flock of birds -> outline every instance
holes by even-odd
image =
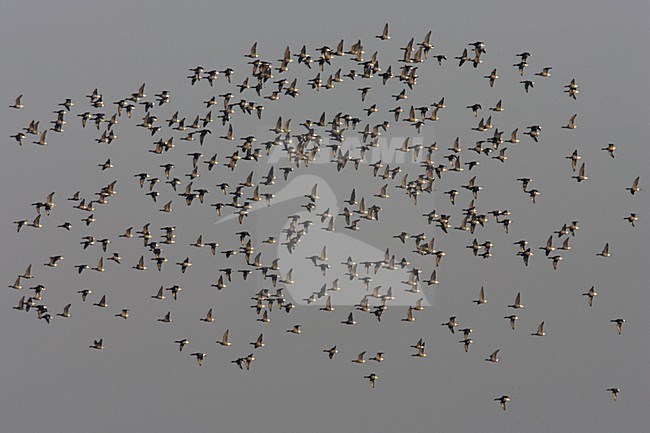
[[[347,230],[354,232],[379,221],[382,207],[400,202],[390,194],[404,194],[413,205],[413,213],[442,179],[468,172],[492,159],[505,164],[509,147],[525,144],[518,127],[508,134],[496,127],[506,104],[501,99],[470,130],[478,132],[476,144],[464,148],[459,137],[448,148],[412,143],[407,137],[398,151],[420,161],[417,174],[403,174],[399,165],[380,160],[368,163],[367,152],[375,148],[392,123],[407,124],[418,134],[444,117],[445,97],[419,108],[406,102],[418,84],[418,69],[433,59],[439,67],[448,61],[446,54],[434,54],[430,31],[419,43],[409,40],[398,63],[381,69],[378,52],[367,57],[361,40],[346,48],[343,40],[335,48],[321,46],[313,57],[304,45],[295,55],[288,46],[277,63],[261,59],[255,43],[245,57],[250,60],[250,73],[240,76],[241,84],[231,85],[238,75],[230,68],[219,70],[197,66],[190,69],[189,81],[208,90],[222,82],[228,89],[205,100],[207,113],[189,118],[177,111],[166,121],[156,115],[156,109],[171,102],[171,92],[164,90],[147,100],[144,83],[138,90],[108,106],[97,88],[87,96],[89,109],[78,113],[83,128],[96,128],[100,145],[118,141],[117,127],[133,116],[142,120],[137,125],[155,140],[149,152],[159,159],[169,155],[191,158],[191,170],[176,178],[177,161],[160,163],[160,174],[134,173],[135,180],[145,195],[160,205],[160,212],[171,213],[176,205],[210,204],[219,218],[228,211],[244,227],[251,210],[259,203],[273,204],[273,185],[289,179],[292,173],[325,155],[337,171],[356,169],[360,182],[378,183],[373,197],[357,197],[353,187],[342,213],[332,213],[320,205],[318,183],[302,198],[300,207],[314,216],[314,220],[291,214],[281,236],[255,239],[245,227],[235,234],[216,230],[209,242],[201,235],[191,245],[227,262],[212,287],[219,291],[231,286],[234,274],[241,274],[241,287],[251,273],[260,276],[275,288],[252,287],[253,306],[263,327],[271,321],[272,313],[289,314],[297,304],[319,303],[321,312],[335,312],[337,292],[346,290],[346,284],[325,279],[332,264],[325,244],[304,261],[321,271],[326,284],[304,300],[286,299],[285,289],[294,283],[291,270],[284,269],[279,258],[263,259],[253,244],[282,245],[291,253],[309,235],[312,224],[328,231]],[[367,293],[340,318],[345,326],[356,326],[359,315],[368,314],[380,321],[399,288],[371,287],[372,274],[382,270],[407,272],[403,292],[420,293],[420,284],[437,285],[437,270],[446,252],[435,247],[435,236],[405,231],[391,235],[393,242],[412,243],[413,253],[429,259],[429,270],[415,268],[406,257],[398,260],[388,247],[383,257],[349,257],[342,263],[351,284],[361,283]],[[306,86],[315,92],[331,91],[343,82],[357,82],[361,104],[378,87],[394,81],[402,88],[394,95],[395,107],[376,103],[354,113],[323,114],[319,119],[301,119],[298,132],[291,129],[291,119],[278,118],[271,128],[272,138],[258,145],[259,136],[236,134],[230,119],[242,115],[261,122],[266,106],[282,98],[297,98]],[[74,264],[79,275],[89,272],[119,272],[125,265],[119,252],[108,249],[115,243],[143,241],[143,252],[131,268],[137,271],[166,268],[175,238],[175,226],[153,227],[148,223],[141,228],[129,227],[113,239],[84,235],[80,241],[82,249],[102,248],[96,265]],[[452,216],[432,210],[421,216],[444,237],[457,230],[476,234],[488,223],[502,225],[507,235],[513,217],[507,209],[487,210],[478,207],[482,188],[477,175],[444,192],[455,208],[463,198],[462,214],[452,223]],[[579,229],[579,221],[568,221],[537,248],[524,239],[514,241],[515,252],[527,267],[535,254],[546,258],[555,270],[571,248],[570,241]],[[67,117],[81,102],[64,99],[48,129],[35,120],[11,137],[21,146],[32,136],[34,145],[48,146],[48,134],[63,134]],[[37,215],[14,222],[18,231],[29,229],[61,229],[74,233],[78,223],[67,221],[49,224],[50,218],[55,218],[58,194],[52,191],[43,201],[32,203]],[[75,308],[71,301],[56,315],[46,305],[43,282],[26,288],[31,293],[21,296],[15,310],[30,313],[43,322],[71,318]],[[66,198],[83,216],[81,228],[90,231],[95,223],[95,208],[108,204],[117,193],[115,179],[90,196],[77,192]],[[456,57],[457,67],[478,67],[484,60],[487,45],[477,40]],[[517,53],[514,65],[526,94],[535,86],[529,73],[530,52]],[[465,353],[471,351],[473,329],[460,324],[455,316],[441,324],[453,334],[460,333]],[[255,350],[231,361],[241,369],[251,370],[257,350],[266,346],[263,332],[250,343]],[[277,150],[288,159],[278,180],[273,164],[267,173],[259,173],[259,164]],[[244,171],[251,170],[245,181],[235,185],[216,183],[217,192],[208,191],[221,172]],[[567,157],[577,183],[588,181],[586,166],[577,150]],[[490,259],[495,243],[475,239],[466,247],[474,256]],[[504,319],[514,331],[523,305],[519,292]],[[154,290],[153,303],[170,296],[177,300],[183,287],[176,284]],[[422,297],[404,309],[404,322],[413,322],[425,308]],[[29,265],[9,287],[18,291],[39,273]],[[518,178],[524,194],[535,204],[540,194],[530,178]],[[384,351],[367,358],[364,350],[353,357],[351,363],[384,362]],[[541,124],[524,128],[531,144],[542,141]],[[413,357],[426,358],[426,341],[421,338],[411,346]],[[192,268],[191,256],[172,261],[182,274]],[[575,78],[563,90],[574,101],[580,93]],[[189,352],[201,366],[208,356],[204,347]],[[60,254],[45,260],[44,267],[57,268],[65,260]],[[298,68],[317,73],[306,81],[290,75]],[[500,78],[496,68],[483,77],[491,89]],[[638,177],[630,179],[627,190],[633,197],[641,190]],[[476,120],[485,109],[479,102],[466,106]],[[479,307],[488,302],[487,292],[482,286],[474,303]],[[78,290],[82,304],[96,295],[91,288]],[[224,348],[232,345],[228,328],[216,343]],[[106,295],[101,295],[91,305],[101,309],[110,307]],[[189,338],[171,339],[181,353],[190,344]],[[346,74],[337,66],[347,56],[355,66]],[[551,67],[544,67],[533,75],[544,80],[551,79]],[[324,356],[334,359],[340,353],[336,346],[323,348]],[[592,255],[607,258],[612,255],[609,243]],[[117,319],[128,320],[132,311],[127,308],[115,310]],[[591,307],[598,293],[593,287],[583,294]],[[616,144],[606,144],[602,149],[608,157],[615,158]],[[346,136],[359,138],[358,148],[345,148]],[[499,363],[499,348],[484,358],[488,363]],[[502,394],[494,399],[504,410],[511,397]],[[380,377],[373,372],[364,376],[374,389]],[[88,346],[96,351],[105,349],[103,337]],[[625,318],[614,318],[615,331],[621,334]],[[97,165],[103,172],[114,168],[110,159]],[[577,129],[575,113],[562,128]],[[546,336],[544,320],[531,335]],[[17,110],[24,109],[22,94],[10,107]],[[301,324],[296,324],[286,332],[296,335],[303,333]],[[633,227],[639,217],[633,212],[624,218]],[[214,141],[214,124],[220,124],[224,132]],[[172,310],[156,320],[171,324]],[[212,308],[200,321],[215,322]],[[387,23],[378,39],[390,40]],[[621,391],[614,386],[608,390],[615,401]],[[200,148],[216,148],[206,158]],[[188,150],[179,155],[176,146]]]

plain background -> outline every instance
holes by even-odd
[[[647,286],[648,199],[646,191],[633,198],[624,190],[638,174],[647,186],[648,39],[647,20],[650,8],[646,2],[362,2],[68,2],[4,1],[0,6],[1,100],[8,106],[22,92],[26,108],[18,112],[5,108],[0,120],[4,146],[1,161],[0,274],[7,285],[31,262],[38,281],[47,285],[46,300],[54,313],[71,301],[73,317],[47,324],[10,309],[35,280],[23,281],[23,292],[0,291],[0,432],[230,431],[247,432],[411,431],[416,432],[532,431],[640,432],[650,424],[647,408],[649,397]],[[120,137],[111,147],[94,143],[98,131],[81,128],[75,114],[88,110],[85,96],[98,86],[108,106],[146,84],[149,97],[163,89],[171,91],[173,104],[158,110],[164,120],[179,108],[189,119],[208,110],[200,103],[225,88],[221,81],[211,90],[204,81],[191,88],[185,77],[192,66],[238,69],[233,84],[243,80],[244,55],[256,40],[261,56],[275,62],[288,44],[295,54],[304,43],[310,48],[363,39],[367,54],[379,48],[381,64],[396,71],[400,49],[412,36],[418,41],[431,29],[434,52],[456,57],[473,40],[485,41],[488,51],[478,70],[448,62],[441,69],[431,61],[419,66],[420,82],[407,104],[429,104],[445,95],[448,101],[444,122],[423,132],[425,144],[437,140],[442,150],[461,134],[471,146],[475,121],[464,107],[478,101],[486,107],[503,97],[507,109],[498,120],[506,131],[537,123],[545,126],[539,146],[524,137],[505,165],[486,158],[476,173],[483,188],[477,204],[483,211],[508,208],[513,214],[510,236],[492,222],[476,237],[496,243],[491,260],[476,259],[464,248],[474,237],[463,232],[445,236],[418,216],[434,208],[458,216],[444,195],[428,197],[411,213],[408,200],[395,191],[394,206],[383,205],[381,224],[366,225],[354,237],[382,251],[390,245],[396,255],[410,257],[427,278],[433,265],[386,236],[403,230],[436,234],[436,246],[448,252],[439,271],[440,286],[423,289],[433,304],[412,325],[400,322],[405,308],[389,308],[381,324],[359,313],[356,328],[341,329],[349,308],[342,306],[331,316],[311,308],[298,308],[289,315],[276,313],[268,327],[257,323],[249,299],[256,289],[236,275],[230,288],[217,294],[207,286],[224,264],[186,246],[200,234],[236,249],[235,223],[219,230],[212,209],[177,205],[171,216],[157,211],[172,195],[167,184],[157,187],[166,193],[156,205],[138,187],[133,175],[141,170],[163,177],[159,165],[172,159],[178,176],[192,169],[185,148],[225,156],[227,147],[213,135],[206,146],[186,145],[159,159],[145,152],[154,140],[122,117],[115,129]],[[401,87],[373,91],[361,106],[356,83],[342,83],[346,91],[315,96],[304,81],[317,73],[291,64],[302,81],[302,97],[271,104],[262,124],[239,116],[234,120],[237,135],[265,135],[278,115],[300,119],[357,110],[375,103],[391,109],[390,92]],[[177,225],[177,238],[164,273],[130,270],[143,252],[141,241],[116,238],[128,226],[140,227],[150,220],[153,227]],[[46,149],[27,143],[19,148],[10,136],[36,118],[45,126],[66,96],[77,103],[61,136],[50,132]],[[86,197],[117,178],[118,196],[95,212],[98,222],[86,230],[65,198],[80,190]],[[112,239],[111,249],[125,256],[123,267],[76,277],[74,263],[95,264],[101,253],[97,246],[83,252],[77,242],[89,234]],[[576,218],[582,227],[556,273],[537,249],[553,231]],[[315,166],[300,173],[324,176],[337,195],[341,208],[352,183],[368,198],[383,184],[367,175],[333,176],[329,168]],[[32,204],[55,190],[57,206],[43,229],[16,233],[12,221],[33,217]],[[550,80],[535,77],[536,88],[525,96],[513,63],[523,50],[532,52],[529,74],[547,66],[554,66]],[[272,216],[250,220],[248,228],[258,236],[278,235],[288,211],[300,211],[298,198]],[[477,331],[469,355],[441,324],[452,314]],[[249,344],[263,330],[268,347],[258,350],[251,372],[241,371],[228,361],[250,353]],[[564,157],[579,148],[590,180],[578,186]],[[107,295],[110,307],[104,311],[80,302],[75,291],[86,287]],[[526,307],[514,333],[502,318],[518,290]],[[178,303],[148,299],[161,286],[177,282],[185,288]],[[357,366],[348,362],[363,350],[387,352],[387,360],[380,365]],[[219,179],[242,180],[251,165],[232,174],[221,166],[217,175],[196,181],[214,191]],[[526,270],[511,242],[526,237],[536,253]],[[529,176],[542,194],[534,207],[513,179]],[[444,176],[438,191],[456,188],[474,173]],[[409,346],[425,338],[429,355],[425,360],[411,357]],[[580,86],[578,101],[571,101],[561,90],[574,77]],[[190,255],[196,267],[182,277],[173,263]],[[227,327],[231,329],[234,345],[226,349],[213,344]],[[501,78],[492,91],[481,77],[497,66]],[[482,284],[488,291],[489,304],[477,307],[471,303]],[[581,294],[594,284],[600,293],[590,310]],[[59,270],[41,267],[55,253],[66,257]],[[384,43],[372,38],[390,21],[392,40]],[[492,399],[505,393],[513,398],[505,414]],[[188,354],[196,349],[209,354],[202,369]],[[500,347],[503,360],[496,366],[481,360]],[[374,370],[381,378],[373,391],[362,377]],[[540,340],[529,335],[545,319],[548,335]],[[211,325],[197,321],[212,306],[218,319]],[[622,335],[617,335],[610,318],[628,318]],[[576,112],[579,129],[570,132],[560,128]],[[618,144],[616,160],[599,150],[609,142]],[[331,362],[321,351],[336,344],[342,352]],[[632,210],[641,216],[635,229],[622,220]],[[595,256],[608,241],[614,255],[607,260]],[[101,174],[96,166],[110,157],[116,168]],[[188,337],[192,342],[181,354],[172,340]],[[93,339],[104,337],[105,351],[88,350]],[[168,327],[155,321],[170,309],[174,320]],[[125,322],[112,315],[131,307],[133,317]],[[294,323],[303,324],[303,336],[285,334]],[[54,227],[67,219],[74,225],[72,234]],[[616,386],[623,391],[615,403],[605,389]],[[389,134],[398,137],[414,132],[401,126]]]

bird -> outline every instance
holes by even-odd
[[[588,179],[588,178],[585,174],[585,163],[583,163],[580,168],[579,170],[579,174],[576,176],[572,176],[572,178],[576,179],[579,183],[583,181]]]
[[[255,349],[266,346],[265,345],[265,343],[263,341],[263,334],[260,334],[257,339],[253,342],[249,343],[254,346]]]
[[[77,293],[81,294],[82,298],[82,301],[85,302],[86,300],[88,295],[92,293],[92,290],[88,289],[84,289],[77,292]]]
[[[377,381],[379,377],[377,374],[373,373],[369,374],[371,375],[365,376],[363,377],[367,379],[368,379],[371,387],[374,389]]]
[[[179,345],[179,351],[182,351],[184,347],[188,344],[189,344],[189,340],[187,339],[182,339],[180,340],[176,340],[175,343]],[[198,356],[197,359],[198,361]],[[195,356],[194,354],[193,356]]]
[[[590,307],[593,305],[593,300],[598,294],[595,290],[595,286],[592,286],[588,292],[581,295],[589,297],[588,298],[588,303]]]
[[[514,331],[516,322],[519,318],[517,315],[511,315],[509,316],[505,316],[504,318],[509,320],[511,328],[512,328]]]
[[[60,260],[63,260],[63,257],[59,255],[55,255],[57,256],[52,256],[49,258],[49,262],[45,264],[45,266],[52,267],[57,267]]]
[[[484,360],[489,362],[496,363],[500,361],[500,358],[498,358],[498,354],[500,350],[501,349],[498,349],[491,353],[491,355],[487,358]]]
[[[630,188],[626,188],[626,190],[631,191],[629,192],[633,195],[639,191],[641,190],[638,185],[639,185],[639,182],[640,178],[638,175],[633,182],[632,186]]]
[[[627,221],[633,226],[631,227],[635,227],[635,222],[638,221],[638,215],[635,213],[631,213],[626,217],[623,219]]]
[[[192,353],[191,356],[194,356],[196,359],[199,366],[202,366],[202,364],[207,355],[205,353],[199,352],[194,352],[196,353]]]
[[[443,323],[440,325],[445,326],[447,326],[451,333],[454,334],[455,332],[455,327],[459,326],[458,325],[456,321],[456,316],[453,316],[449,318],[448,322]]]
[[[613,319],[609,321],[616,324],[616,329],[619,335],[622,333],[622,325],[628,320],[621,318],[616,318],[618,319]]]
[[[102,308],[106,308],[108,305],[106,302],[106,295],[103,295],[99,302],[92,305]],[[83,296],[83,293],[82,294]],[[85,299],[84,300],[85,302]]]
[[[485,76],[483,77],[489,80],[490,87],[492,87],[494,86],[494,82],[499,78],[497,74],[497,70],[496,68],[492,70],[492,71],[489,76]]]
[[[322,351],[327,353],[330,360],[333,359],[333,358],[338,352],[337,346],[333,346],[333,347],[329,349],[325,349]]]
[[[375,36],[377,38],[383,40],[389,40],[390,38],[389,34],[388,33],[388,23],[386,23],[384,27],[381,35]]]
[[[536,332],[530,335],[539,336],[544,336],[546,335],[544,331],[544,321],[542,321],[539,325]]]
[[[21,102],[23,96],[21,93],[15,100],[14,104],[13,104],[8,107],[16,109],[20,109],[24,108],[24,106]]]
[[[511,401],[509,400],[511,400],[509,396],[507,395],[501,395],[503,396],[493,399],[496,401],[498,401],[502,409],[505,411],[507,410],[506,403]]]
[[[607,151],[609,155],[613,158],[615,158],[614,152],[616,149],[616,145],[612,143],[610,143],[605,147],[600,150]]]
[[[69,312],[71,305],[72,304],[67,304],[64,308],[62,313],[58,313],[57,316],[58,316],[66,318],[72,317],[71,316]]]
[[[213,314],[213,310],[211,307],[206,314],[207,315],[199,320],[205,322],[211,323],[209,322],[214,322]]]
[[[362,351],[364,352],[359,353],[357,357],[350,362],[361,364],[363,364],[367,361],[364,358],[366,351]]]
[[[478,306],[479,305],[487,303],[487,299],[485,297],[485,291],[483,286],[482,286],[479,293],[479,297],[478,299],[473,301],[474,304],[475,302]]]
[[[223,335],[221,340],[217,341],[217,344],[219,344],[226,347],[231,345],[232,344],[229,340],[229,329],[226,329],[226,330]]]
[[[619,393],[620,393],[620,389],[616,387],[612,388],[610,388],[606,390],[611,393],[612,399],[615,401],[617,401]]]
[[[606,243],[601,252],[597,254],[598,256],[605,257],[610,257],[611,255],[611,253],[609,251],[609,243]]]
[[[521,304],[521,292],[517,293],[514,304],[510,305],[507,306],[514,309],[519,309],[524,307],[525,306]]]
[[[353,312],[349,313],[348,318],[344,321],[341,322],[341,323],[349,325],[354,325],[357,323],[354,319],[353,316]]]

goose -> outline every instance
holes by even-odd
[[[461,67],[466,61],[470,61],[471,60],[468,56],[468,50],[465,48],[461,56],[455,57],[454,58],[454,59],[459,60],[459,67]],[[440,64],[440,59],[439,62]]]
[[[448,322],[442,323],[441,326],[447,326],[451,333],[453,334],[455,333],[455,329],[454,328],[458,326],[457,322],[456,321],[456,316],[451,316],[453,317],[450,317]]]
[[[485,291],[483,286],[482,286],[479,293],[479,299],[473,301],[473,303],[475,303],[478,305],[485,304],[488,302],[485,296]]]
[[[12,285],[9,286],[7,286],[16,290],[20,290],[22,287],[21,283],[20,285],[21,276],[19,276]]]
[[[13,223],[17,225],[17,232],[19,233],[22,227],[26,225],[29,226],[33,225],[31,224],[30,224],[28,220],[21,220],[19,221],[14,221]]]
[[[94,340],[94,341],[93,345],[89,346],[89,347],[94,349],[101,350],[104,348],[103,341],[103,339],[99,339],[101,340]]]
[[[579,170],[579,174],[576,176],[572,176],[572,178],[576,179],[579,183],[583,181],[588,179],[588,178],[585,174],[585,163],[583,163],[580,168]]]
[[[189,340],[187,339],[182,339],[180,340],[176,340],[175,343],[179,345],[179,351],[182,351],[184,347],[188,344],[189,344]]]
[[[376,36],[374,37],[385,41],[391,39],[391,38],[388,33],[388,23],[386,23],[384,27],[381,35]]]
[[[200,319],[200,321],[206,322],[211,323],[209,322],[214,322],[213,314],[213,310],[214,309],[210,308],[207,313],[205,317]]]
[[[520,76],[523,76],[524,69],[529,66],[525,60],[523,60],[518,63],[514,64],[513,63],[513,67],[517,67]]]
[[[14,138],[18,143],[21,147],[23,145],[23,141],[26,137],[25,133],[19,132],[17,134],[9,136],[11,137],[9,138]]]
[[[466,353],[468,353],[469,347],[474,341],[471,339],[467,338],[459,342],[464,344],[464,349]]]
[[[144,264],[144,256],[141,256],[141,257],[137,265],[134,266],[133,269],[140,270],[145,270],[147,269],[145,265]]]
[[[348,316],[346,320],[341,322],[342,323],[348,325],[354,325],[357,323],[354,319],[353,317],[353,313],[351,311]]]
[[[96,267],[90,268],[98,272],[104,272],[103,257],[100,257]]]
[[[638,185],[639,183],[640,177],[636,177],[631,187],[625,189],[628,190],[633,195],[637,192],[641,190]]]
[[[412,322],[416,320],[414,315],[413,314],[413,307],[409,306],[407,312],[407,316],[408,317],[400,319],[403,321]]]
[[[576,123],[575,125],[575,120],[577,116],[577,114],[575,114],[571,116],[567,125],[562,126],[562,128],[567,129],[576,129],[577,127]]]
[[[377,381],[379,377],[377,374],[373,373],[369,374],[371,375],[365,376],[363,377],[367,379],[368,379],[371,387],[374,389]]]
[[[57,255],[55,256],[53,256],[49,257],[49,262],[43,265],[50,267],[57,267],[60,260],[63,260],[63,256]]]
[[[502,100],[500,100],[496,103],[495,107],[490,107],[489,110],[492,111],[496,112],[500,112],[504,111],[504,109],[502,105]]]
[[[24,105],[20,102],[23,96],[21,93],[15,100],[14,104],[13,104],[8,107],[16,109],[20,109],[24,108]]]
[[[576,169],[578,160],[582,159],[581,158],[578,153],[578,152],[577,148],[570,156],[565,157],[566,159],[570,159],[571,161],[572,170],[575,171]]]
[[[362,351],[364,352],[359,353],[356,359],[354,359],[350,362],[361,364],[363,364],[367,361],[364,358],[366,351]]]
[[[635,227],[635,222],[638,221],[638,217],[636,213],[631,213],[626,217],[623,219],[627,221],[633,226],[631,227]]]
[[[572,79],[569,85],[564,86],[566,90],[563,91],[568,94],[573,100],[577,99],[576,96],[579,92],[579,87],[576,83],[576,79]]]
[[[557,266],[560,261],[564,258],[558,255],[554,255],[556,256],[548,257],[549,260],[552,260],[553,269],[556,270],[557,270]]]
[[[550,71],[554,68],[550,67],[544,67],[542,70],[542,71],[535,73],[535,75],[547,78],[551,76],[551,75]]]
[[[521,304],[521,296],[520,291],[516,296],[514,304],[510,305],[507,306],[514,309],[519,309],[524,307],[525,306]]]
[[[106,308],[108,305],[106,302],[106,295],[103,295],[99,302],[92,305],[102,308]]]
[[[616,387],[607,389],[611,394],[613,400],[616,401],[620,392],[620,389]]]
[[[82,301],[85,302],[89,294],[92,294],[92,290],[88,289],[84,289],[77,292],[77,293],[81,294],[82,298]]]
[[[626,324],[626,319],[620,318],[616,318],[618,319],[613,319],[609,321],[616,324],[616,329],[619,335],[620,334],[622,333],[622,326],[625,322]]]
[[[249,343],[254,346],[255,349],[257,349],[261,347],[265,347],[265,343],[263,341],[263,334],[261,333],[258,337],[256,341]]]
[[[204,353],[199,352],[195,352],[190,355],[196,357],[197,362],[199,366],[202,366],[202,364],[207,355]]]
[[[382,352],[377,352],[375,356],[369,358],[369,360],[374,361],[379,363],[385,360],[383,355],[386,353]]]
[[[534,88],[534,82],[531,80],[523,80],[519,82],[524,85],[525,91],[527,93],[528,93],[530,88]]]
[[[588,292],[581,295],[589,297],[588,298],[588,303],[590,307],[593,305],[593,298],[599,294],[595,291],[595,286],[592,286]]]
[[[302,334],[301,325],[297,324],[298,325],[295,325],[290,329],[285,332],[287,332],[295,334]]]
[[[333,346],[332,348],[328,349],[324,349],[323,352],[327,353],[330,360],[333,359],[333,358],[338,352],[337,346]]]
[[[510,325],[513,330],[515,329],[515,324],[517,319],[518,321],[519,317],[516,315],[511,315],[509,316],[505,316],[504,318],[509,320],[510,321]]]
[[[320,310],[329,312],[334,311],[334,307],[332,307],[331,298],[331,296],[328,296],[326,300],[325,306],[320,308]]]
[[[25,301],[25,296],[22,296],[19,300],[18,305],[11,308],[21,311],[24,311],[25,309],[26,302]]]
[[[560,247],[558,247],[558,249],[567,251],[570,250],[571,250],[571,246],[569,244],[569,238],[567,238],[563,241],[563,245]]]
[[[170,314],[169,310],[163,318],[158,318],[157,321],[165,323],[171,323],[172,321],[171,316],[171,312]]]
[[[418,350],[418,352],[414,354],[410,354],[412,355],[410,356],[423,358],[427,356],[426,352],[425,351],[425,345],[426,343],[420,340],[415,346],[410,346]]]
[[[230,346],[232,344],[229,340],[229,329],[226,329],[226,330],[223,335],[221,340],[218,340],[216,343],[226,347]]]
[[[499,78],[497,74],[497,70],[495,67],[489,75],[485,76],[484,77],[484,78],[489,80],[490,87],[493,87],[495,81]]]
[[[597,256],[606,257],[610,257],[611,255],[609,251],[609,243],[606,243],[603,249],[600,253],[597,254]]]
[[[534,190],[527,191],[533,204],[536,204],[536,197],[540,195],[541,193],[536,189],[532,189]]]
[[[172,292],[172,296],[174,299],[174,301],[178,301],[178,293],[180,293],[183,289],[183,288],[177,285],[173,285],[173,286],[167,288],[164,290],[170,290],[168,291]]]
[[[546,334],[544,331],[544,321],[542,321],[539,325],[536,332],[530,335],[537,336],[545,336]]]
[[[58,313],[57,316],[68,318],[71,316],[69,312],[71,305],[72,304],[67,304],[64,308],[62,313]]]
[[[192,263],[190,263],[189,258],[189,257],[182,262],[177,262],[176,264],[180,266],[181,268],[182,273],[185,273],[186,269],[191,266],[192,266]]]
[[[120,313],[116,314],[115,317],[119,317],[124,319],[128,319],[130,316],[129,311],[131,310],[127,309],[122,309]]]
[[[498,354],[500,350],[501,349],[497,349],[487,358],[484,360],[494,363],[496,363],[500,361],[500,358],[498,358]]]
[[[505,411],[507,410],[506,403],[511,401],[509,400],[511,400],[509,396],[508,395],[504,395],[502,396],[494,399],[494,400],[499,402],[502,409]]]
[[[616,145],[612,143],[610,143],[607,145],[608,146],[600,150],[607,151],[609,155],[613,158],[615,158],[614,152],[616,149]]]
[[[41,146],[45,146],[47,145],[46,138],[47,131],[45,131],[40,134],[38,141],[33,141],[33,144],[36,144]]]

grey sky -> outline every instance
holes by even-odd
[[[649,426],[650,374],[648,363],[647,269],[649,156],[645,127],[648,109],[648,5],[642,2],[490,2],[278,2],[31,2],[5,1],[0,5],[1,101],[7,106],[22,92],[25,110],[4,109],[0,124],[5,144],[0,162],[1,232],[0,273],[7,286],[31,262],[37,279],[23,282],[23,292],[0,291],[0,432],[106,432],[247,431],[292,432],[370,431],[455,432],[502,431],[640,432]],[[93,142],[99,135],[94,128],[81,129],[76,114],[88,110],[87,94],[98,87],[109,107],[146,82],[149,98],[166,88],[173,102],[155,111],[165,120],[178,108],[189,119],[208,111],[201,102],[225,90],[222,77],[211,90],[204,81],[192,87],[185,77],[192,66],[236,69],[233,84],[241,82],[248,66],[242,56],[256,40],[261,57],[276,62],[288,44],[296,54],[304,43],[310,48],[363,39],[367,57],[377,48],[382,67],[398,68],[399,49],[413,36],[418,41],[431,29],[435,52],[457,57],[470,41],[486,41],[484,65],[457,67],[453,59],[440,67],[432,61],[419,65],[419,84],[402,106],[430,104],[445,95],[448,105],[436,126],[423,129],[424,145],[437,141],[443,156],[455,137],[462,136],[464,161],[474,159],[466,149],[476,136],[467,130],[476,123],[465,106],[480,101],[485,109],[503,97],[507,111],[498,115],[498,127],[507,131],[538,123],[544,127],[539,145],[522,135],[520,145],[510,146],[506,165],[483,157],[475,175],[483,188],[476,205],[482,210],[510,209],[513,221],[509,236],[492,221],[475,236],[496,243],[489,261],[474,257],[465,248],[474,237],[468,233],[443,234],[420,215],[433,209],[458,217],[471,198],[462,192],[454,209],[442,192],[466,182],[474,173],[444,176],[433,195],[422,198],[416,208],[395,188],[389,203],[382,202],[381,224],[365,224],[353,238],[377,249],[380,260],[387,245],[398,258],[407,257],[428,277],[433,265],[390,237],[409,225],[407,232],[435,234],[437,247],[448,252],[439,269],[440,285],[422,289],[434,306],[418,314],[415,324],[402,323],[406,307],[389,308],[381,322],[356,312],[357,327],[340,325],[351,308],[343,305],[328,314],[303,306],[290,314],[274,313],[270,325],[256,323],[250,300],[256,285],[235,275],[230,287],[218,293],[208,286],[227,262],[188,246],[199,235],[236,249],[235,223],[214,226],[215,214],[207,205],[187,207],[176,201],[171,216],[157,212],[172,196],[167,185],[157,186],[164,195],[154,204],[132,175],[143,170],[162,178],[161,164],[173,160],[178,178],[192,169],[187,153],[198,149],[208,158],[217,151],[221,163],[234,146],[215,137],[223,133],[217,124],[203,147],[178,141],[174,151],[160,157],[146,152],[154,140],[135,125],[143,112],[115,126],[119,138],[111,147]],[[268,136],[277,116],[291,117],[294,131],[301,120],[344,111],[366,117],[361,109],[376,103],[386,110],[397,106],[389,96],[404,87],[395,83],[375,88],[361,104],[356,81],[317,95],[304,82],[318,73],[293,62],[289,76],[301,76],[301,97],[270,103],[261,123],[239,115],[233,119],[236,135]],[[167,269],[140,273],[130,269],[143,252],[141,240],[116,238],[128,226],[140,227],[150,221],[154,227],[177,225],[177,244],[169,248]],[[295,173],[326,177],[341,210],[352,186],[370,202],[384,182],[370,177],[368,166],[336,177],[331,166],[314,165]],[[37,118],[43,127],[66,96],[77,103],[62,134],[48,133],[48,146],[18,145],[8,137]],[[10,309],[34,281],[47,285],[46,301],[54,313],[72,301],[72,318],[47,324]],[[112,237],[111,249],[124,255],[123,267],[77,277],[73,264],[95,264],[102,252],[95,246],[83,253],[78,243],[84,234]],[[97,223],[86,229],[79,220],[85,216],[64,200],[79,189],[86,197],[117,178],[118,196],[95,212]],[[538,249],[551,233],[576,218],[581,228],[556,273]],[[250,219],[243,227],[258,236],[278,236],[288,213],[302,211],[298,198]],[[33,217],[32,204],[55,190],[57,206],[43,229],[17,232],[11,221]],[[219,200],[216,183],[242,181],[253,166],[244,164],[233,174],[222,166],[194,182],[212,190],[208,203]],[[535,78],[535,87],[527,96],[518,82],[515,53],[531,51],[529,74],[553,65],[552,78]],[[476,331],[469,355],[441,323],[453,314]],[[250,372],[241,371],[229,362],[252,351],[248,343],[264,332],[266,342]],[[578,186],[565,157],[577,148],[587,164],[588,181]],[[515,333],[503,318],[519,290],[525,307]],[[93,302],[106,292],[110,307],[104,311],[80,302],[76,291],[86,286],[94,289]],[[387,352],[385,363],[359,366],[348,362],[363,350]],[[159,286],[183,285],[179,302],[150,300]],[[514,178],[529,176],[542,194],[534,207]],[[536,254],[525,269],[512,242],[526,238]],[[421,338],[427,341],[427,359],[412,358],[409,347]],[[577,102],[569,99],[561,90],[574,77],[581,87]],[[624,191],[639,174],[646,189],[634,198]],[[590,310],[581,294],[594,284],[600,293]],[[213,343],[230,327],[234,346],[222,349]],[[182,276],[173,262],[191,257],[195,267]],[[395,125],[388,137],[416,136],[412,128]],[[513,399],[505,414],[492,399],[506,393]],[[41,267],[55,253],[66,257],[59,269]],[[482,77],[497,66],[500,77],[493,90]],[[373,38],[389,21],[392,39],[386,43]],[[478,307],[471,303],[483,285],[490,303]],[[209,353],[202,369],[188,355],[195,350]],[[503,360],[495,366],[482,360],[498,347]],[[374,370],[381,377],[373,391],[362,377]],[[619,145],[615,160],[599,149],[609,142]],[[571,132],[560,128],[576,112],[579,128]],[[617,335],[610,318],[627,318],[622,335]],[[105,339],[106,349],[98,352],[87,348],[96,337]],[[530,337],[541,320],[546,321],[546,338]],[[180,354],[172,341],[188,337],[192,344]],[[641,216],[635,229],[622,220],[631,211]],[[322,350],[336,344],[341,352],[330,362]],[[116,168],[101,174],[97,165],[111,157]],[[125,321],[112,317],[122,308],[132,308],[132,317]],[[211,306],[215,308],[215,323],[198,322]],[[595,256],[610,241],[613,255],[607,260]],[[613,402],[605,388],[621,387],[620,401]],[[174,322],[168,326],[155,321],[170,309]],[[72,234],[54,227],[67,220],[75,225]],[[295,323],[303,324],[302,336],[285,333]],[[345,72],[356,65],[346,58],[337,60]],[[304,246],[316,255],[322,246],[316,241]],[[259,245],[266,260],[278,251]],[[415,173],[418,168],[405,163],[403,170]],[[256,178],[266,174],[270,165],[264,164]]]

